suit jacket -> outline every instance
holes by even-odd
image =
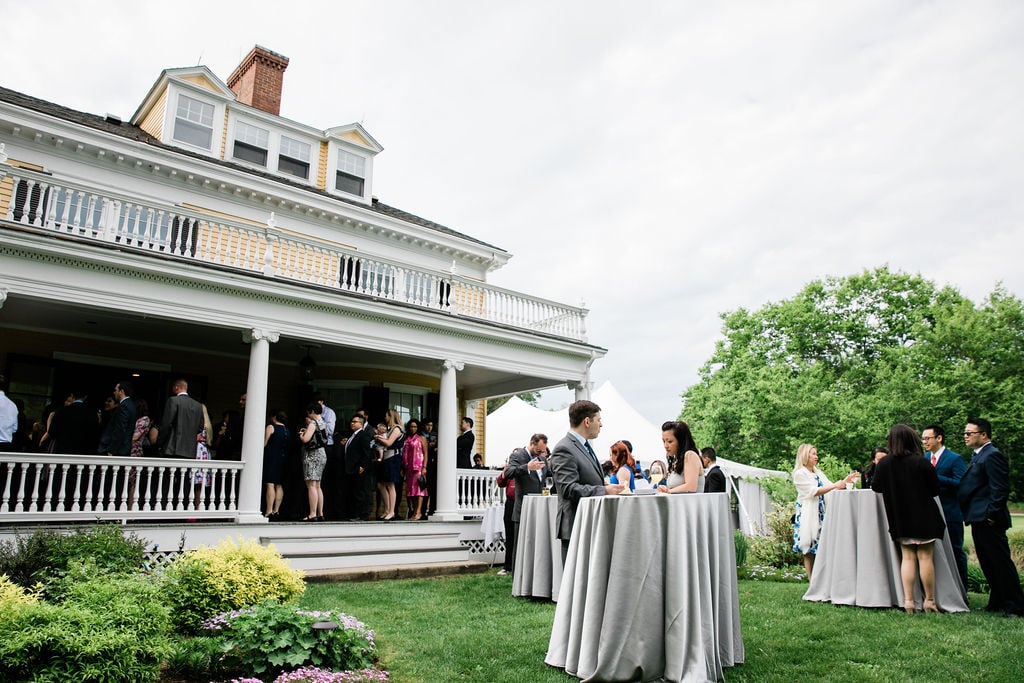
[[[963,522],[963,517],[957,497],[960,483],[968,467],[961,456],[947,448],[943,452],[936,465],[936,472],[939,483],[939,495],[945,517],[947,523],[954,522]],[[931,453],[925,452],[925,456],[930,461]]]
[[[468,430],[457,437],[457,442],[456,446],[457,452],[457,468],[472,468],[471,458],[473,447],[475,443],[475,434],[470,430]]]
[[[181,394],[167,399],[158,431],[158,451],[162,456],[195,459],[197,450],[197,436],[204,428],[203,405],[186,394]]]
[[[993,520],[995,527],[1006,531],[1011,525],[1011,517],[1006,503],[1009,492],[1009,471],[1008,460],[990,441],[972,458],[960,483],[958,497],[965,524],[981,523],[988,519]]]
[[[726,492],[726,477],[719,465],[713,465],[705,475],[705,483],[703,492],[708,493]]]
[[[605,495],[605,484],[603,472],[598,464],[591,457],[577,438],[571,434],[567,434],[554,448],[549,462],[558,494],[558,508],[556,519],[559,539],[566,540],[570,539],[580,498],[591,496]]]
[[[357,474],[360,467],[364,468],[364,474],[368,472],[371,464],[375,456],[374,449],[373,430],[367,425],[355,433],[346,441],[344,458],[346,474]]]
[[[114,410],[110,420],[100,438],[96,453],[103,454],[109,453],[116,456],[129,456],[131,452],[131,441],[134,431],[136,419],[136,410],[134,402],[131,397],[125,397]]]
[[[541,470],[531,471],[527,465],[533,458],[527,448],[520,448],[512,452],[505,470],[505,478],[514,479],[516,495],[512,517],[513,522],[520,522],[523,497],[528,494],[536,494],[541,492],[544,479],[551,475],[546,459],[540,458],[545,464]]]
[[[50,433],[54,443],[53,452],[61,454],[88,455],[95,453],[95,441],[98,428],[96,414],[82,402],[77,401],[67,406],[63,406],[56,412],[50,426]]]

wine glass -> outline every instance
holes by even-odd
[[[650,474],[650,480],[653,488],[657,488],[658,484],[664,479],[664,475],[661,471],[657,471]]]

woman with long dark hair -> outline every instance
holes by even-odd
[[[924,589],[924,612],[939,612],[935,599],[935,579],[933,557],[936,540],[944,538],[945,522],[935,497],[940,493],[936,470],[923,455],[922,444],[918,433],[905,424],[892,425],[887,441],[890,454],[877,463],[871,488],[882,495],[891,538],[901,546],[901,579],[904,595],[904,610],[910,614],[916,611],[913,590],[919,576]]]
[[[658,486],[657,491],[665,493],[701,493],[704,489],[704,481],[703,468],[698,449],[687,423],[683,421],[668,421],[662,424],[663,442],[667,457],[671,463],[666,484]]]

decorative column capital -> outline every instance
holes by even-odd
[[[2,308],[8,297],[8,289],[0,287],[0,308]]]
[[[242,331],[242,338],[244,343],[250,343],[257,341],[265,340],[271,343],[275,343],[279,341],[280,333],[275,331],[266,330],[258,328],[247,329]]]
[[[442,362],[442,368],[446,371],[454,370],[460,373],[464,368],[464,363],[462,362],[447,359]]]

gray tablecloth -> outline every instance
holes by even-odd
[[[826,511],[810,585],[803,599],[864,607],[903,607],[903,591],[900,576],[900,551],[888,534],[888,525],[881,495],[869,489],[836,491],[828,495]],[[934,555],[937,604],[942,611],[951,612],[968,611],[966,596],[958,575],[948,533],[936,547]],[[916,604],[921,607],[923,600],[923,592],[919,582],[915,590]],[[935,504],[941,508],[937,498]]]
[[[726,493],[634,496],[608,496],[582,499],[573,531],[545,662],[587,681],[633,681],[638,680],[701,681],[722,679],[724,668],[744,661],[744,649],[741,635],[733,533]]]
[[[523,500],[515,558],[512,592],[512,596],[546,598],[557,602],[562,572],[561,542],[556,535],[557,496],[526,495]]]

